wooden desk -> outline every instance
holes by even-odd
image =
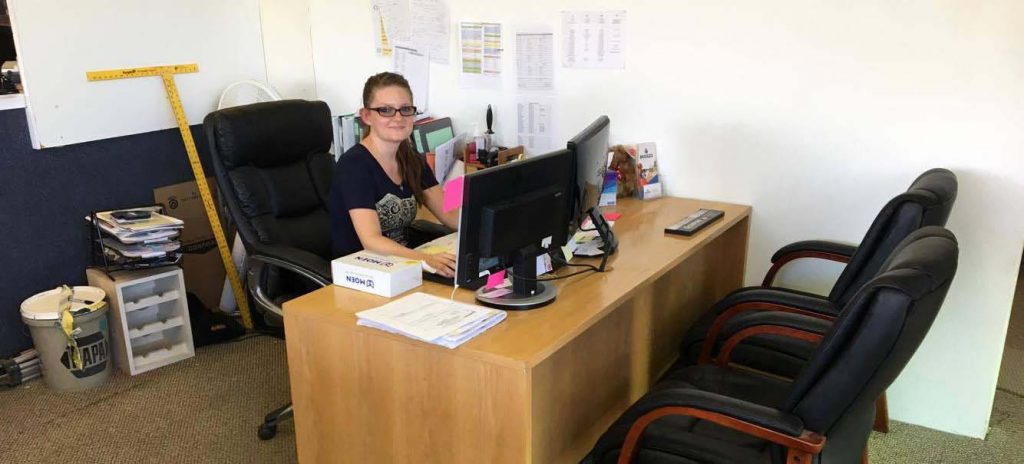
[[[578,462],[609,424],[677,358],[679,342],[687,328],[715,301],[742,284],[749,225],[750,207],[714,202],[665,198],[646,202],[627,199],[616,208],[623,215],[614,227],[621,246],[610,260],[611,272],[583,275],[558,281],[559,296],[552,305],[525,312],[510,312],[505,321],[455,350],[451,350],[356,325],[356,312],[386,303],[387,299],[332,285],[285,303],[285,327],[299,462],[304,463],[475,463]],[[690,238],[663,234],[663,228],[703,206],[724,210],[726,217]],[[427,282],[416,290],[448,297],[452,288]],[[456,299],[473,303],[473,293],[459,289]]]

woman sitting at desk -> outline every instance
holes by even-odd
[[[328,204],[331,221],[332,249],[335,256],[342,256],[364,249],[384,255],[394,255],[422,261],[446,277],[454,276],[455,257],[449,253],[430,255],[410,249],[406,230],[415,219],[419,205],[424,204],[448,228],[457,229],[458,217],[456,211],[444,212],[442,190],[429,166],[412,148],[410,141],[416,111],[410,86],[406,79],[398,74],[386,72],[369,77],[363,88],[363,107],[359,111],[360,118],[367,127],[367,133],[360,142],[340,156],[335,168]]]

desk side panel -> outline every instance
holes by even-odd
[[[301,310],[286,319],[289,364],[299,461],[305,463],[366,462],[411,463],[434,462],[457,463],[525,463],[529,445],[528,401],[526,370],[498,366],[459,356],[456,352],[412,341],[399,340],[362,328],[344,328],[309,317],[303,319]]]

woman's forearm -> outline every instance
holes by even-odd
[[[391,255],[418,260],[423,260],[426,255],[422,253],[404,246],[382,235],[369,238],[365,240],[360,239],[365,250],[384,255]]]

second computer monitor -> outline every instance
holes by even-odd
[[[606,116],[600,116],[577,135],[568,141],[567,148],[575,153],[577,167],[576,170],[578,195],[576,208],[577,220],[582,221],[588,211],[598,205],[607,168],[608,158],[610,119]]]
[[[597,209],[607,169],[609,145],[610,119],[606,116],[600,116],[576,136],[569,140],[567,147],[574,155],[576,166],[576,186],[575,205],[572,211],[570,232],[574,233],[583,223],[588,216],[604,241],[602,248],[606,254],[614,253],[618,243],[610,228]]]
[[[489,305],[506,309],[526,309],[547,304],[555,298],[554,287],[536,281],[536,258],[549,249],[557,249],[566,243],[574,188],[574,158],[569,150],[561,150],[465,175],[457,252],[456,284],[465,285],[490,273],[512,268],[512,294],[488,299],[486,288],[478,292],[478,300]]]

